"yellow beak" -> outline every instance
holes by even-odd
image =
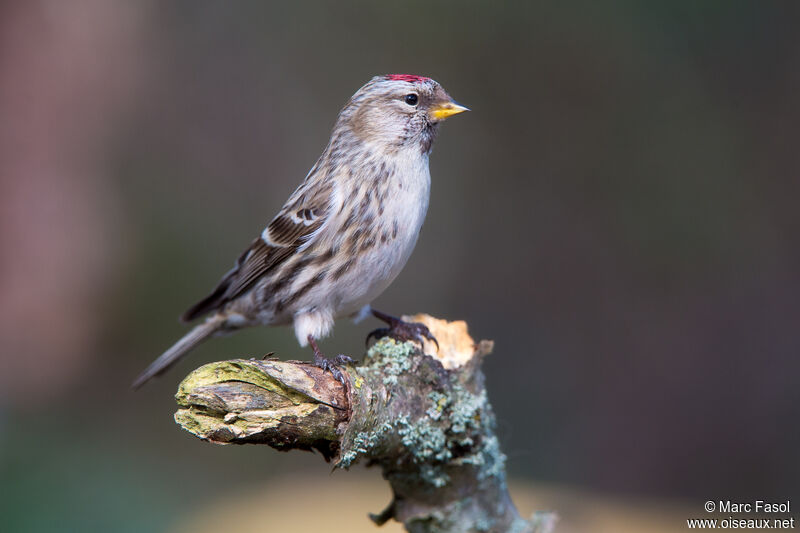
[[[469,110],[468,108],[453,101],[452,101],[432,106],[429,112],[430,117],[435,120],[443,120],[449,117]]]

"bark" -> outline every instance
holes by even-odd
[[[403,318],[426,324],[439,342],[440,348],[431,343],[398,342],[390,338],[379,339],[368,351],[362,364],[344,367],[345,385],[308,362],[242,359],[212,363],[195,370],[181,383],[176,398],[180,408],[174,417],[181,426],[201,438],[219,444],[267,444],[279,450],[315,449],[339,468],[346,468],[361,460],[381,468],[395,495],[386,510],[370,517],[379,525],[390,519],[399,520],[411,532],[550,532],[556,520],[552,513],[536,513],[529,521],[520,517],[509,496],[505,476],[505,460],[495,433],[495,417],[488,401],[481,364],[492,349],[492,341],[473,342],[464,322],[447,322],[424,315]]]

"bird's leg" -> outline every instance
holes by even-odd
[[[314,365],[324,370],[331,372],[335,379],[336,379],[346,386],[345,378],[338,367],[344,365],[349,364],[354,362],[354,360],[348,356],[341,354],[332,359],[326,358],[319,348],[315,340],[311,334],[307,338],[313,351],[314,357]]]
[[[369,333],[366,339],[368,343],[371,338],[380,338],[386,336],[402,341],[414,340],[422,344],[425,338],[436,344],[438,350],[439,346],[437,339],[432,335],[427,327],[423,324],[415,322],[406,322],[396,317],[372,309],[371,312],[374,317],[388,324],[389,328],[379,328]]]

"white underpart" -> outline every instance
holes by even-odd
[[[398,197],[387,201],[383,219],[390,229],[393,221],[397,220],[398,232],[396,238],[388,243],[386,247],[380,248],[365,257],[356,276],[349,278],[352,283],[362,283],[367,280],[371,281],[370,288],[362,298],[353,302],[351,308],[353,312],[378,297],[391,283],[401,271],[414,249],[428,209],[430,190],[430,175],[427,154],[421,154],[416,149],[410,154],[402,154],[406,157],[398,157],[398,170],[393,179],[397,182],[394,189]],[[399,188],[401,182],[403,187]]]
[[[296,336],[301,347],[305,347],[308,343],[308,336],[318,339],[327,336],[333,327],[334,319],[329,309],[317,309],[313,311],[302,312],[295,315],[293,323]]]
[[[384,215],[375,223],[380,224],[391,233],[397,220],[397,235],[388,242],[360,255],[348,272],[334,283],[320,283],[312,289],[298,302],[293,318],[295,333],[301,345],[305,345],[309,334],[318,339],[327,336],[332,329],[334,318],[351,315],[367,306],[388,287],[404,267],[414,248],[428,208],[430,189],[430,177],[427,154],[422,154],[417,150],[406,150],[395,154],[394,159],[396,171],[392,178],[391,194],[385,203]],[[331,217],[316,233],[314,239],[325,239],[332,238],[326,233],[338,231],[344,221]],[[304,286],[317,272],[310,271],[300,275],[294,283],[295,288]],[[336,205],[342,198],[342,191],[334,189],[332,204]],[[348,216],[345,211],[340,217]]]

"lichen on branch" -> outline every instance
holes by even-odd
[[[505,481],[505,459],[494,431],[495,419],[486,390],[480,363],[493,350],[491,341],[473,342],[464,322],[445,322],[423,314],[403,319],[425,323],[439,342],[440,349],[431,343],[398,342],[390,338],[379,339],[368,351],[360,365],[343,368],[346,386],[311,364],[294,361],[231,360],[201,366],[183,381],[176,396],[180,408],[174,417],[180,425],[197,436],[215,443],[261,443],[280,449],[317,449],[338,468],[347,468],[359,461],[379,466],[393,490],[393,500],[383,513],[371,517],[380,524],[394,517],[413,532],[481,531],[486,532],[544,532],[553,529],[553,515],[538,515],[535,521],[521,519],[511,501]]]

